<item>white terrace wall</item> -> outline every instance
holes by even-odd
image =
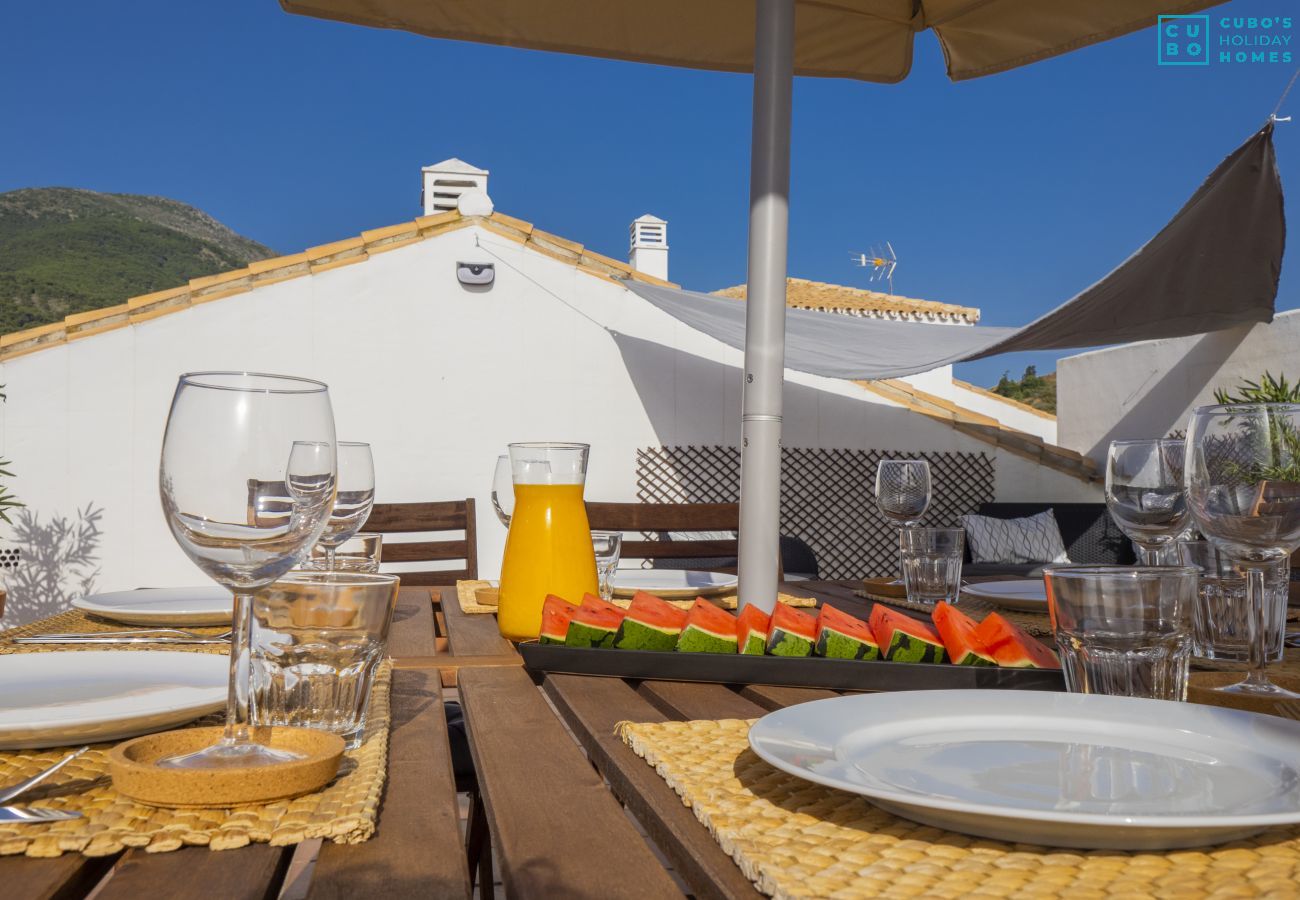
[[[49,613],[90,583],[98,590],[203,583],[203,578],[176,546],[162,518],[156,485],[161,435],[177,375],[183,371],[228,368],[301,374],[330,384],[339,439],[370,440],[375,450],[379,502],[476,497],[478,504],[479,558],[482,577],[496,576],[505,537],[487,499],[494,459],[511,440],[579,440],[593,444],[588,497],[609,500],[635,500],[635,450],[650,445],[737,443],[741,355],[654,308],[619,286],[473,225],[375,256],[366,262],[292,279],[12,359],[0,367],[9,400],[0,407],[0,454],[14,462],[13,490],[43,522],[76,519],[77,510],[101,510],[98,559],[68,574],[63,587],[12,607],[7,622]],[[786,445],[995,453],[991,446],[869,394],[853,384],[788,372],[785,439]],[[997,499],[1096,500],[1096,487],[1019,457],[996,452]],[[466,289],[455,281],[455,262],[495,259],[498,279],[489,291]]]
[[[1193,407],[1213,402],[1214,388],[1233,388],[1243,379],[1257,380],[1265,371],[1285,375],[1293,382],[1300,377],[1300,309],[1278,313],[1272,323],[1241,327],[1198,336],[1133,343],[1063,358],[1057,370],[1059,444],[1103,463],[1110,441],[1158,437],[1184,428]]]

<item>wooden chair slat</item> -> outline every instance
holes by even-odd
[[[632,812],[698,898],[760,897],[749,881],[657,772],[629,749],[614,732],[619,721],[660,722],[669,718],[620,679],[552,674],[546,677],[543,688],[609,785],[611,790]]]
[[[456,560],[466,558],[468,547],[465,540],[439,542],[385,542],[382,549],[383,562],[396,562]]]
[[[264,900],[277,897],[295,847],[273,847],[266,844],[254,844],[229,852],[215,852],[206,847],[188,847],[172,852],[150,854],[139,848],[127,851],[97,896],[97,900],[127,900],[164,895],[171,900],[209,900],[215,896],[226,900]]]
[[[647,846],[524,671],[514,668],[478,668],[459,671],[459,689],[482,795],[507,895],[522,897],[569,897],[576,891],[591,897],[662,897],[680,894],[672,879]],[[572,849],[574,834],[599,834],[599,864]]]
[[[596,530],[647,531],[737,531],[739,527],[739,503],[693,503],[671,504],[588,502],[586,506],[591,527]]]
[[[400,577],[403,585],[411,587],[440,587],[454,585],[457,581],[466,580],[474,580],[478,575],[465,569],[456,569],[454,570],[440,570],[421,572],[392,572]]]
[[[363,844],[345,845],[326,842],[321,847],[308,895],[311,900],[390,900],[401,897],[425,896],[470,898],[471,882],[461,841],[456,791],[437,671],[405,669],[394,671],[392,686],[392,722],[387,779],[375,836]]]
[[[738,540],[700,540],[698,541],[623,541],[620,558],[631,559],[734,558],[738,557]]]
[[[467,501],[451,501],[398,503],[376,503],[362,530],[389,533],[464,530],[470,518]]]

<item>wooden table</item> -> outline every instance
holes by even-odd
[[[469,897],[473,887],[459,820],[443,704],[443,684],[459,684],[484,815],[469,828],[486,823],[503,884],[509,897],[666,897],[689,892],[699,897],[757,896],[752,886],[661,778],[614,735],[615,722],[756,716],[786,705],[834,696],[830,691],[752,685],[743,687],[556,675],[535,682],[510,644],[498,635],[494,616],[461,614],[453,589],[403,588],[390,640],[394,662],[392,735],[388,778],[375,837],[359,846],[323,844],[305,892],[311,898]],[[70,853],[56,859],[0,858],[0,896],[20,898],[77,898],[98,888],[97,900],[138,897],[275,898],[283,888],[297,849],[254,846],[216,853],[200,847],[153,855],[134,850],[98,860]],[[868,604],[853,595],[850,583],[801,582],[782,585],[784,592],[830,600],[850,613],[865,615]],[[489,867],[480,867],[480,883],[490,895]]]

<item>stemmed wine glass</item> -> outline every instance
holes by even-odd
[[[1105,480],[1105,497],[1108,510],[1122,532],[1137,544],[1141,551],[1140,563],[1145,566],[1160,565],[1162,549],[1172,545],[1186,529],[1190,519],[1184,476],[1185,443],[1179,439],[1113,441],[1109,448]]]
[[[318,542],[325,550],[327,571],[334,571],[336,549],[348,541],[363,527],[373,507],[375,494],[375,478],[372,452],[369,443],[338,441],[337,446],[337,495],[325,527]]]
[[[513,475],[509,455],[501,455],[497,457],[494,471],[491,492],[491,500],[495,513],[504,526],[509,528],[511,516],[514,505],[514,496]]]
[[[336,467],[334,421],[327,386],[321,382],[295,377],[236,372],[201,372],[181,375],[174,395],[163,440],[159,477],[162,506],[169,526],[180,547],[205,574],[234,593],[229,686],[224,737],[217,743],[196,752],[162,760],[161,765],[188,769],[272,764],[301,756],[255,743],[249,732],[249,684],[251,671],[252,596],[297,565],[321,535],[335,496]]]
[[[1201,532],[1247,571],[1249,673],[1246,679],[1220,690],[1279,698],[1300,697],[1270,682],[1266,676],[1268,599],[1266,595],[1266,568],[1290,556],[1300,545],[1300,404],[1236,404],[1200,407],[1192,412],[1186,442],[1187,486],[1192,515]]]
[[[882,515],[898,526],[900,543],[903,529],[919,524],[931,501],[931,479],[928,463],[924,460],[882,460],[878,463],[875,486],[876,505]]]

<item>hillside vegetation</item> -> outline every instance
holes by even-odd
[[[189,279],[242,267],[253,261],[276,255],[271,249],[238,234],[196,208],[169,198],[125,194],[106,194],[71,188],[31,188],[0,194],[0,334],[58,321],[70,314],[119,304],[131,297],[184,284]]]
[[[1038,376],[1035,366],[1028,366],[1020,380],[1014,381],[1009,378],[1009,373],[1004,373],[998,384],[992,388],[993,392],[1026,404],[1040,410],[1054,414],[1056,410],[1056,376],[1053,372],[1045,376]]]

